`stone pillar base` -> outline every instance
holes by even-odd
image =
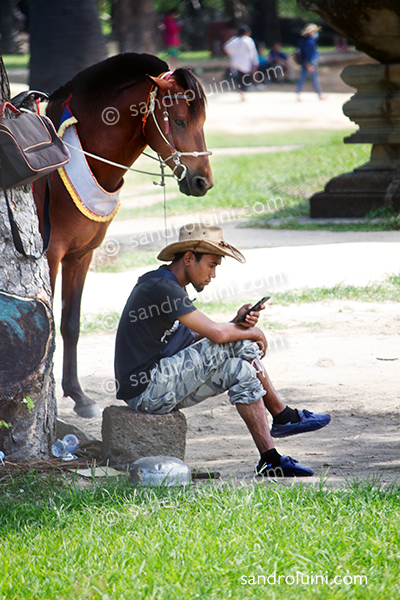
[[[102,425],[102,448],[103,458],[109,461],[110,466],[125,471],[129,465],[139,458],[149,456],[168,455],[184,460],[185,453],[187,425],[185,415],[178,410],[164,415],[155,415],[138,413],[127,406],[109,406],[104,409]]]
[[[374,168],[370,162],[364,167],[357,168],[352,172],[341,175],[330,180],[325,187],[324,191],[316,194],[310,198],[310,218],[329,218],[340,217],[344,218],[365,217],[372,209],[392,206],[396,211],[400,211],[400,169],[393,168]]]
[[[336,177],[329,181],[323,192],[315,194],[310,200],[310,217],[315,218],[346,217],[363,217],[374,208],[385,207],[393,207],[396,211],[400,211],[400,63],[398,64],[377,64],[349,65],[343,70],[341,77],[348,85],[357,88],[357,92],[343,107],[343,113],[359,126],[359,130],[343,140],[347,143],[373,143],[370,161],[352,172]]]

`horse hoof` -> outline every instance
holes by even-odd
[[[89,419],[90,418],[101,417],[102,413],[97,404],[86,404],[88,405],[83,405],[79,406],[75,405],[73,410],[80,417]]]

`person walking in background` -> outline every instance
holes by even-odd
[[[294,69],[292,64],[291,59],[286,53],[282,52],[281,45],[279,42],[275,42],[272,46],[268,56],[268,68],[274,68],[276,73],[276,78],[279,82],[284,79],[287,81],[293,81],[294,77]],[[277,70],[276,67],[281,67],[281,69]]]
[[[251,36],[251,29],[246,25],[242,25],[238,30],[238,34],[229,39],[224,45],[223,49],[230,59],[230,63],[231,73],[235,79],[237,88],[241,96],[242,100],[245,100],[244,91],[248,89],[253,83],[252,75],[259,65],[258,55],[255,43]]]
[[[310,76],[315,90],[318,95],[320,100],[327,98],[323,95],[320,83],[318,69],[318,64],[319,55],[317,43],[319,32],[321,28],[315,24],[311,23],[304,28],[301,33],[301,38],[298,45],[299,54],[300,58],[301,72],[300,78],[297,85],[297,101],[301,100],[300,94],[306,79]]]
[[[179,52],[179,48],[181,44],[180,35],[180,31],[182,27],[182,22],[178,20],[179,15],[176,9],[171,9],[166,15],[161,25],[161,29],[163,33],[164,44],[167,51],[169,65],[172,71],[176,69],[177,65],[177,59]]]

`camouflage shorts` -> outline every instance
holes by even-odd
[[[137,411],[155,414],[164,414],[170,412],[175,408],[185,408],[198,403],[210,397],[227,391],[232,404],[239,403],[251,404],[257,401],[266,394],[257,376],[257,369],[250,363],[263,355],[257,344],[247,340],[222,344],[215,344],[207,339],[203,339],[171,357],[163,358],[150,373],[150,381],[145,391],[140,395],[128,401],[129,406]]]

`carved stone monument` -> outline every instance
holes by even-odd
[[[312,218],[341,217],[363,217],[374,207],[393,207],[396,211],[400,211],[400,2],[392,0],[303,0],[299,3],[304,8],[315,11],[333,28],[356,45],[357,49],[365,52],[380,63],[346,66],[341,75],[344,82],[357,89],[356,93],[343,107],[343,113],[359,126],[359,130],[345,139],[345,143],[372,143],[370,161],[351,172],[334,178],[327,183],[324,191],[316,194],[310,200],[310,213]]]

